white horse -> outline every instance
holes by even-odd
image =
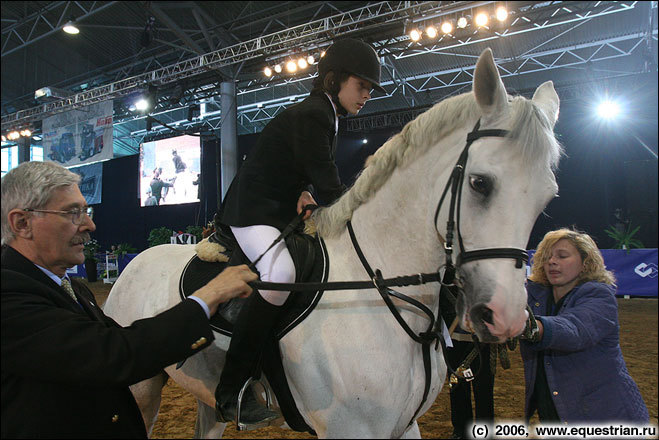
[[[467,136],[480,119],[480,130],[503,129],[511,133],[506,138],[490,134],[475,140],[470,148],[457,204],[459,227],[463,246],[453,252],[498,248],[525,248],[535,219],[558,190],[553,171],[562,152],[552,132],[558,115],[559,99],[550,81],[538,87],[532,100],[507,96],[489,48],[479,58],[474,77],[473,92],[446,99],[415,119],[379,149],[352,188],[332,206],[317,210],[312,218],[325,242],[330,261],[329,281],[362,280],[369,279],[346,232],[346,221],[350,219],[367,260],[386,277],[436,271],[445,263],[444,242],[450,202],[445,201],[435,216],[440,196],[465,145]],[[421,345],[413,341],[394,318],[375,289],[326,292],[312,314],[279,341],[287,380],[301,414],[320,437],[366,438],[421,437],[414,415],[421,402],[425,383]],[[473,329],[482,340],[504,340],[521,332],[526,318],[525,271],[517,268],[513,259],[506,256],[466,262],[457,269],[464,293],[457,310],[463,327]],[[143,252],[129,264],[113,287],[104,310],[123,325],[159,313],[179,302],[178,284],[184,266],[194,253],[194,246],[162,245]],[[224,425],[214,421],[214,394],[230,339],[217,333],[214,345],[187,360],[181,369],[165,368],[166,373],[199,400],[196,437],[222,436]],[[132,387],[150,432],[157,415],[164,373]],[[430,392],[417,417],[427,412],[442,387],[447,369],[440,351],[432,348]],[[438,308],[438,283],[399,289],[434,310]],[[428,327],[427,316],[395,299],[404,320],[417,334]]]

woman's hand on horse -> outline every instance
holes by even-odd
[[[252,292],[252,288],[247,284],[258,279],[257,275],[249,269],[247,265],[241,265],[227,268],[203,287],[197,290],[194,295],[204,301],[209,307],[211,316],[215,314],[219,304],[227,301],[236,297],[248,297]]]
[[[297,203],[297,213],[300,214],[307,205],[317,205],[317,203],[314,199],[310,192],[306,191],[303,191],[300,196]],[[311,211],[307,211],[302,219],[304,220],[308,219],[311,214]]]

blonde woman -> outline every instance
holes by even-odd
[[[587,422],[591,423],[616,422],[649,423],[648,411],[636,384],[629,374],[620,347],[615,278],[606,268],[598,247],[589,235],[568,229],[560,229],[547,233],[539,245],[533,259],[532,272],[527,286],[528,302],[538,321],[540,340],[534,343],[525,341],[520,345],[524,363],[526,387],[525,412],[527,420],[537,411],[541,422],[556,423]]]

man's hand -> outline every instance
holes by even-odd
[[[307,191],[303,191],[300,196],[297,203],[297,213],[300,214],[305,207],[310,204],[313,205],[317,205],[317,204],[312,195]],[[302,220],[307,220],[311,214],[311,211],[307,211]]]
[[[247,265],[241,265],[227,268],[207,284],[196,291],[194,295],[204,301],[209,307],[211,316],[215,314],[220,303],[222,303],[236,297],[247,297],[252,293],[252,289],[247,283],[258,279],[258,276],[249,269]]]

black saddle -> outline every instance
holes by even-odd
[[[276,396],[283,414],[289,426],[296,431],[315,434],[300,415],[290,391],[284,372],[278,341],[307,317],[313,310],[322,297],[323,291],[307,291],[297,292],[293,291],[283,306],[281,317],[275,325],[273,333],[263,352],[263,370]],[[182,273],[179,286],[182,301],[223,271],[226,267],[251,263],[243,253],[229,228],[217,230],[208,240],[219,244],[225,248],[224,254],[229,260],[223,263],[203,261],[196,255],[189,261]],[[296,232],[289,235],[285,240],[296,269],[296,282],[326,282],[329,274],[329,260],[324,241],[320,238]],[[210,319],[212,329],[227,336],[232,336],[233,325],[246,299],[237,298],[220,305],[217,313]]]

